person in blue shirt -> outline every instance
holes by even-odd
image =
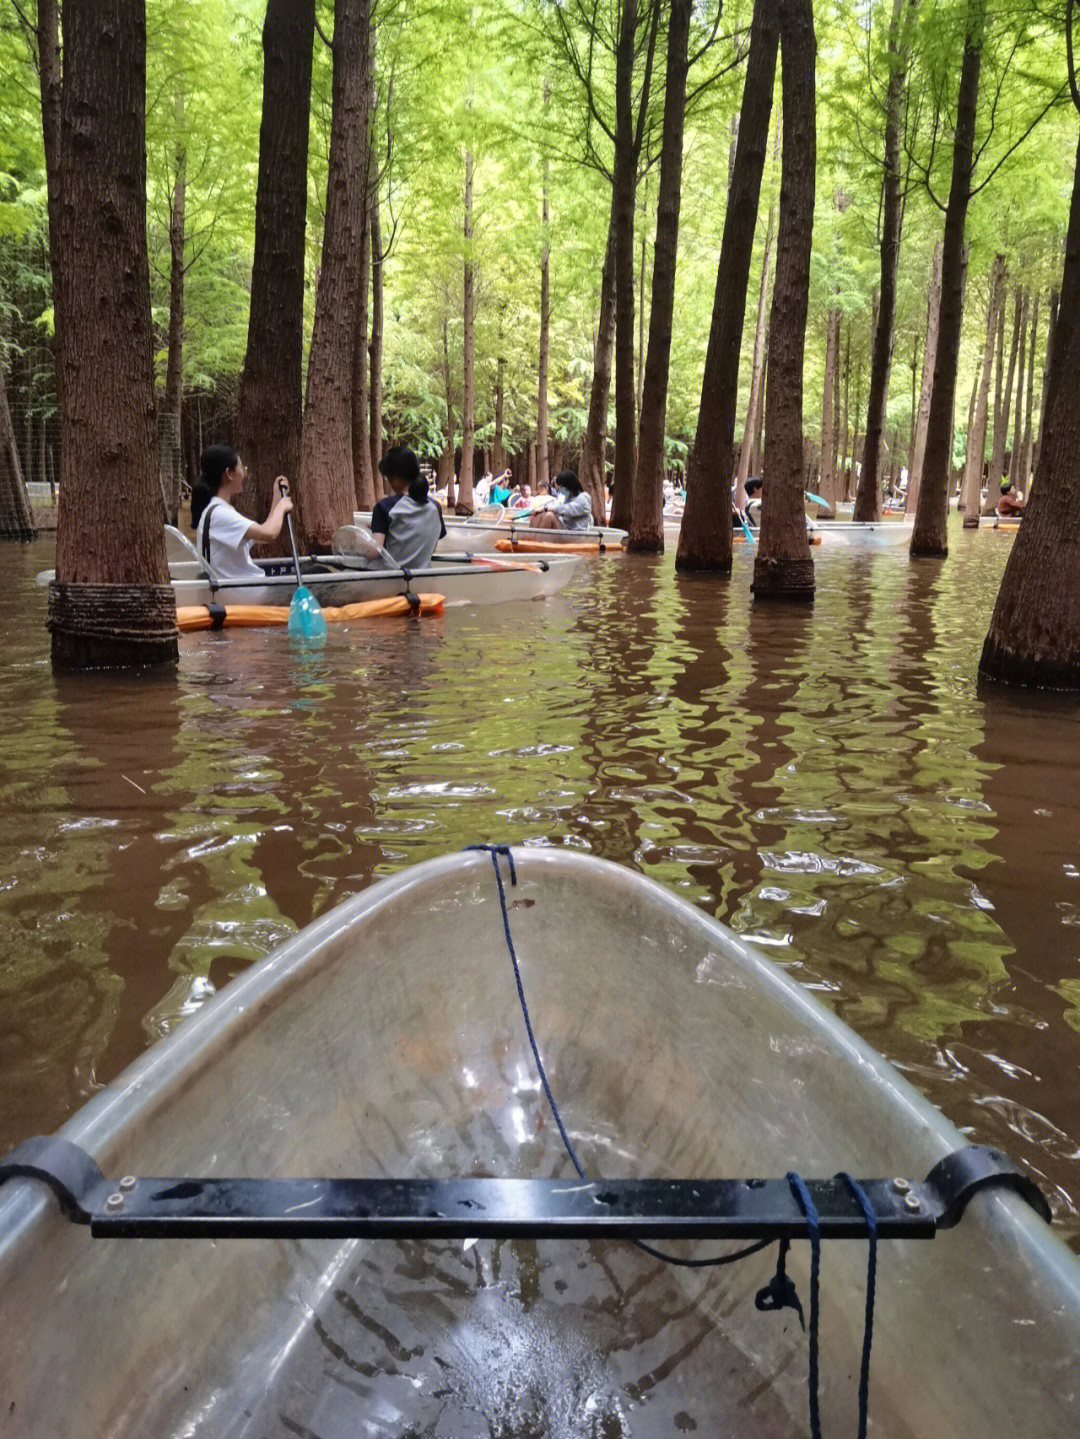
[[[560,473],[555,479],[556,499],[545,508],[534,511],[530,518],[530,528],[570,530],[582,530],[591,528],[593,521],[590,496],[582,487],[575,473],[567,470]]]
[[[379,500],[372,511],[371,526],[372,539],[398,567],[411,570],[422,569],[429,565],[437,544],[446,533],[441,507],[429,496],[427,479],[421,474],[417,457],[409,447],[391,448],[380,461],[379,470],[389,483],[393,493]]]

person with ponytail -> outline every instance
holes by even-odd
[[[422,475],[416,455],[410,448],[402,446],[390,449],[380,461],[379,469],[394,493],[379,500],[372,511],[371,528],[373,541],[402,569],[424,569],[430,562],[438,542],[446,533],[441,507],[429,496],[427,479]]]
[[[274,540],[280,535],[285,516],[293,507],[293,501],[279,489],[285,477],[279,476],[274,486],[277,496],[266,520],[261,525],[252,521],[235,509],[233,502],[240,496],[245,476],[245,468],[237,451],[229,445],[214,445],[203,451],[200,462],[200,476],[192,491],[191,512],[198,550],[220,578],[229,580],[262,579],[265,573],[250,556],[253,543]]]

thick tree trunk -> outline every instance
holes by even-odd
[[[679,570],[730,572],[732,561],[731,482],[733,466],[733,442],[743,325],[762,177],[768,143],[780,22],[778,0],[756,0],[738,129],[735,161],[728,197],[695,441],[688,458],[686,507],[679,534],[676,565]],[[771,218],[764,251],[748,419],[740,462],[740,477],[745,487],[744,464],[749,466],[750,430],[760,388],[772,229]]]
[[[765,237],[751,370],[751,382],[736,483],[735,503],[740,510],[744,508],[747,500],[746,483],[751,473],[758,473],[760,461],[761,413],[764,388],[765,354],[771,266],[775,226],[775,206],[770,206]],[[757,457],[758,469],[750,469]]]
[[[274,477],[282,472],[295,482],[299,478],[303,403],[303,324],[308,143],[315,0],[268,0],[262,39],[264,67],[251,297],[246,354],[239,389],[238,442],[248,469],[241,507],[251,517],[262,521],[272,505]],[[270,550],[283,554],[289,545],[285,533]]]
[[[837,502],[835,449],[838,417],[835,399],[839,369],[839,337],[841,314],[838,308],[829,308],[827,319],[825,369],[823,387],[820,472],[818,488],[823,498],[829,501],[830,508],[834,513]]]
[[[183,374],[186,176],[186,146],[181,142],[175,152],[175,175],[170,210],[170,298],[165,385],[159,421],[159,437],[165,438],[165,430],[174,444],[159,445],[159,460],[166,520],[173,525],[177,524],[181,489],[180,434]],[[178,123],[182,128],[184,116],[184,98],[182,92],[175,97],[174,106]],[[163,427],[163,419],[173,417]]]
[[[664,547],[662,512],[663,501],[664,450],[681,187],[689,29],[692,0],[671,0],[662,141],[649,333],[640,415],[641,420],[628,546],[629,550],[660,553]]]
[[[985,15],[985,0],[970,0],[964,52],[959,87],[952,178],[943,239],[941,312],[922,481],[910,549],[911,556],[946,556],[948,552],[947,527],[948,492],[951,460],[951,437],[962,313],[964,272],[964,232],[971,182],[975,128]]]
[[[984,350],[973,428],[969,436],[964,484],[961,497],[965,528],[977,528],[979,523],[980,497],[987,428],[989,388],[994,356],[994,344],[1003,302],[1003,287],[1005,271],[1005,258],[999,254],[995,258],[991,271],[987,320]]]
[[[1025,372],[1027,345],[1027,330],[1030,299],[1029,292],[1025,289],[1023,293],[1020,314],[1020,323],[1015,400],[1015,411],[1013,419],[1012,441],[1008,474],[1010,485],[1018,484],[1022,443],[1023,408]]]
[[[473,219],[474,158],[471,151],[467,151],[465,157],[464,222],[465,255],[463,277],[463,387],[462,454],[457,501],[458,510],[471,514],[474,506],[473,487],[473,472],[475,417],[475,349],[474,288],[475,282],[474,259],[472,251]]]
[[[606,512],[605,461],[606,435],[615,327],[615,276],[614,207],[609,229],[601,280],[599,311],[594,349],[594,363],[587,423],[582,445],[578,476],[583,488],[589,492],[593,515],[598,517]]]
[[[1034,383],[1040,300],[1038,293],[1034,294],[1032,302],[1030,328],[1027,391],[1021,458],[1018,470],[1018,487],[1023,490],[1028,490],[1031,472]]]
[[[633,137],[633,85],[638,13],[637,0],[622,0],[621,26],[617,42],[615,86],[616,128],[613,179],[613,215],[615,235],[615,285],[616,307],[615,352],[615,483],[611,522],[621,528],[629,528],[635,464],[634,285],[634,223],[636,171]]]
[[[0,366],[0,539],[31,540],[36,537],[33,515],[19,458],[7,397],[6,375]]]
[[[175,603],[166,561],[157,470],[149,272],[146,244],[145,99],[146,30],[144,0],[116,0],[107,10],[70,0],[63,14],[63,74],[60,104],[59,235],[55,250],[54,301],[60,319],[61,473],[55,579],[48,595],[53,664],[78,668],[174,662],[178,654]]]
[[[927,323],[922,376],[913,447],[909,467],[909,480],[904,512],[911,516],[915,513],[922,478],[924,458],[940,318],[942,259],[943,246],[940,240],[935,247],[931,270],[927,309]]]
[[[370,217],[370,199],[373,180],[370,149],[363,197],[357,258],[357,301],[353,363],[351,436],[356,504],[361,511],[371,510],[377,499],[370,440],[370,388],[369,311],[371,264]]]
[[[871,365],[864,462],[853,514],[855,521],[877,521],[880,517],[881,488],[879,462],[887,402],[888,376],[891,362],[896,303],[896,282],[902,223],[900,144],[904,115],[909,44],[901,19],[905,0],[894,0],[888,43],[889,78],[886,95],[882,197],[882,229],[880,249],[880,299]]]
[[[387,488],[380,475],[379,465],[384,449],[383,422],[383,357],[385,325],[384,320],[384,259],[377,166],[373,168],[370,208],[371,281],[371,320],[369,392],[370,404],[369,438],[373,483],[376,494],[387,494]]]
[[[756,599],[814,600],[814,571],[804,519],[803,374],[814,208],[816,151],[815,80],[816,43],[811,0],[780,0],[780,35],[782,66],[783,145],[776,275],[770,331],[770,357],[766,407],[766,432],[760,535],[755,557],[752,591]]]
[[[316,549],[329,550],[335,529],[351,522],[355,501],[352,449],[352,388],[358,290],[356,256],[360,243],[362,189],[366,173],[369,130],[369,97],[368,90],[369,0],[336,0],[333,45],[332,109],[324,235],[309,363],[302,438],[301,475],[298,510],[302,531]]]
[[[1066,264],[1052,354],[1048,421],[1025,520],[1011,550],[978,670],[982,677],[1021,686],[1080,690],[1080,549],[1074,538],[1080,531],[1080,473],[1075,460],[1080,451],[1080,287],[1077,270],[1080,259],[1080,148],[1078,144],[1066,253]]]
[[[548,381],[550,314],[550,274],[549,213],[548,194],[549,162],[545,156],[541,219],[544,239],[541,259],[540,318],[537,413],[537,482],[540,489],[546,489],[549,477],[548,432]]]

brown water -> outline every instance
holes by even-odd
[[[751,605],[744,556],[730,584],[676,578],[671,557],[587,561],[571,592],[545,604],[449,611],[442,619],[334,628],[322,652],[295,651],[281,631],[186,636],[176,675],[53,677],[36,571],[51,563],[50,545],[5,546],[0,700],[4,739],[0,790],[0,1148],[55,1126],[142,1050],[288,933],[382,874],[478,840],[568,844],[641,869],[756,941],[893,1061],[973,1139],[1001,1144],[1045,1183],[1066,1236],[1080,1249],[1080,772],[1080,707],[1072,700],[978,692],[974,668],[1011,538],[956,532],[949,561],[909,565],[905,552],[817,554],[818,600],[811,611]]]

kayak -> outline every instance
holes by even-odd
[[[824,548],[874,548],[910,545],[913,523],[898,519],[893,521],[871,522],[861,522],[834,520],[811,521],[813,535],[819,536]]]
[[[345,553],[301,558],[303,582],[323,607],[343,607],[421,591],[441,595],[446,606],[492,604],[546,598],[561,591],[573,578],[582,560],[578,555],[540,555],[523,560],[463,554],[435,556],[428,566],[404,572],[384,563]],[[263,582],[230,581],[212,577],[204,560],[180,532],[166,526],[170,576],[178,607],[186,608],[220,604],[229,607],[288,607],[298,586],[292,560],[257,561],[266,574]],[[53,580],[54,570],[40,573],[37,581],[45,586]]]
[[[873,1435],[1044,1439],[1080,1433],[1080,1264],[1022,1195],[996,1186],[974,1193],[955,1227],[931,1230],[931,1168],[955,1151],[981,1155],[881,1057],[747,941],[641,875],[563,848],[525,847],[504,855],[459,852],[383,879],[318,919],[237,978],[97,1095],[52,1138],[86,1159],[59,1176],[94,1228],[71,1222],[39,1178],[0,1176],[0,1276],[6,1341],[0,1348],[0,1432],[5,1436],[148,1435],[255,1439],[264,1435],[631,1435],[641,1439],[691,1432],[775,1439],[807,1434],[813,1392],[824,1435],[854,1435],[870,1249],[858,1206],[818,1178],[847,1170],[898,1237],[879,1238],[867,1401]],[[661,1262],[613,1233],[668,1234],[661,1253],[715,1257],[764,1204],[793,1235],[783,1274],[775,1244],[723,1269]],[[795,1175],[815,1202],[821,1242],[819,1303],[808,1275],[813,1245]],[[817,1337],[820,1379],[810,1383],[808,1346],[788,1284]],[[16,1176],[50,1166],[31,1141],[9,1165]],[[713,1238],[687,1243],[669,1236],[696,1231],[674,1195]],[[731,1208],[702,1200],[727,1182]]]
[[[466,551],[482,553],[494,551],[513,536],[541,542],[546,553],[556,552],[568,544],[574,548],[569,552],[590,553],[620,553],[628,535],[624,529],[595,525],[582,530],[532,530],[528,522],[529,510],[509,511],[500,506],[484,507],[471,518],[448,515],[444,517],[446,536],[438,542],[437,553]],[[357,511],[354,515],[355,525],[370,528],[371,512]],[[588,551],[580,550],[584,544],[590,547]]]

